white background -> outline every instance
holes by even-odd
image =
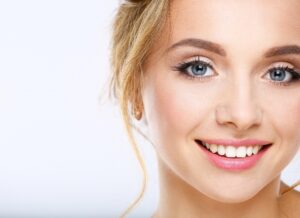
[[[141,172],[127,139],[119,113],[118,108],[105,98],[100,101],[100,94],[105,92],[109,70],[109,41],[112,19],[119,1],[115,0],[106,1],[94,0],[25,0],[12,0],[8,1],[0,0],[0,150],[0,217],[86,217],[118,217],[140,191],[141,181]],[[155,156],[154,151],[148,143],[139,140],[149,172],[149,186],[144,199],[133,212],[131,217],[150,217],[157,206],[158,191]],[[300,160],[299,154],[283,173],[283,179],[290,185],[300,177]]]

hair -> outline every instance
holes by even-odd
[[[170,0],[125,0],[119,7],[113,23],[112,45],[111,56],[111,65],[112,71],[110,83],[110,90],[113,95],[119,102],[122,116],[128,137],[143,173],[143,180],[141,192],[131,205],[124,211],[121,217],[125,217],[138,203],[144,195],[147,184],[147,173],[145,164],[133,135],[132,124],[135,118],[140,120],[143,107],[141,96],[143,69],[143,65],[151,52],[151,49],[159,34],[165,26],[169,10]],[[300,184],[300,180],[293,185],[282,192],[284,194],[292,190]]]
[[[168,0],[128,0],[121,4],[116,14],[113,26],[112,47],[111,60],[112,74],[110,86],[111,91],[120,103],[120,108],[126,131],[137,159],[143,172],[143,180],[141,192],[135,200],[123,213],[120,217],[125,217],[138,203],[144,195],[147,184],[147,173],[143,158],[134,139],[132,129],[132,125],[134,118],[140,119],[143,108],[141,96],[142,78],[142,67],[150,53],[152,47],[166,20],[169,2]]]

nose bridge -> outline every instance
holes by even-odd
[[[251,120],[251,118],[254,118],[255,112],[255,101],[253,93],[253,89],[251,87],[251,83],[245,79],[240,79],[242,80],[235,80],[233,83],[233,88],[231,93],[232,97],[230,97],[229,103],[229,107],[232,112],[231,112],[233,117],[236,117],[237,121],[240,120],[242,123],[243,119],[245,121]]]
[[[252,82],[249,74],[240,74],[240,73],[234,76],[233,76],[228,85],[228,89],[226,91],[227,94],[222,103],[222,109],[221,113],[218,113],[218,119],[219,123],[225,124],[229,124],[234,125],[237,129],[241,130],[245,130],[255,125],[257,125],[261,122],[262,114],[258,105],[255,97],[256,93],[255,88]]]

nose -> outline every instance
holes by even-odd
[[[260,125],[262,121],[262,116],[263,114],[261,109],[257,103],[255,96],[255,90],[251,86],[250,82],[240,81],[236,81],[235,83],[230,85],[230,88],[226,90],[226,94],[223,95],[219,104],[217,105],[216,110],[216,120],[219,125],[226,126],[234,129],[239,132],[247,130]]]

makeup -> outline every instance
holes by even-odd
[[[216,151],[213,152],[207,148],[202,142],[198,141],[196,141],[199,148],[200,148],[201,152],[203,152],[207,158],[207,160],[215,166],[222,169],[232,171],[240,171],[249,169],[255,166],[258,162],[266,153],[271,146],[271,144],[267,144],[263,146],[262,146],[260,150],[257,150],[253,153],[245,155],[245,154],[240,157],[232,157],[233,155],[230,157],[227,157],[224,153],[224,152]],[[232,148],[234,147],[238,147],[238,143],[231,146]],[[225,151],[228,146],[225,146]],[[218,154],[222,152],[223,155]]]

